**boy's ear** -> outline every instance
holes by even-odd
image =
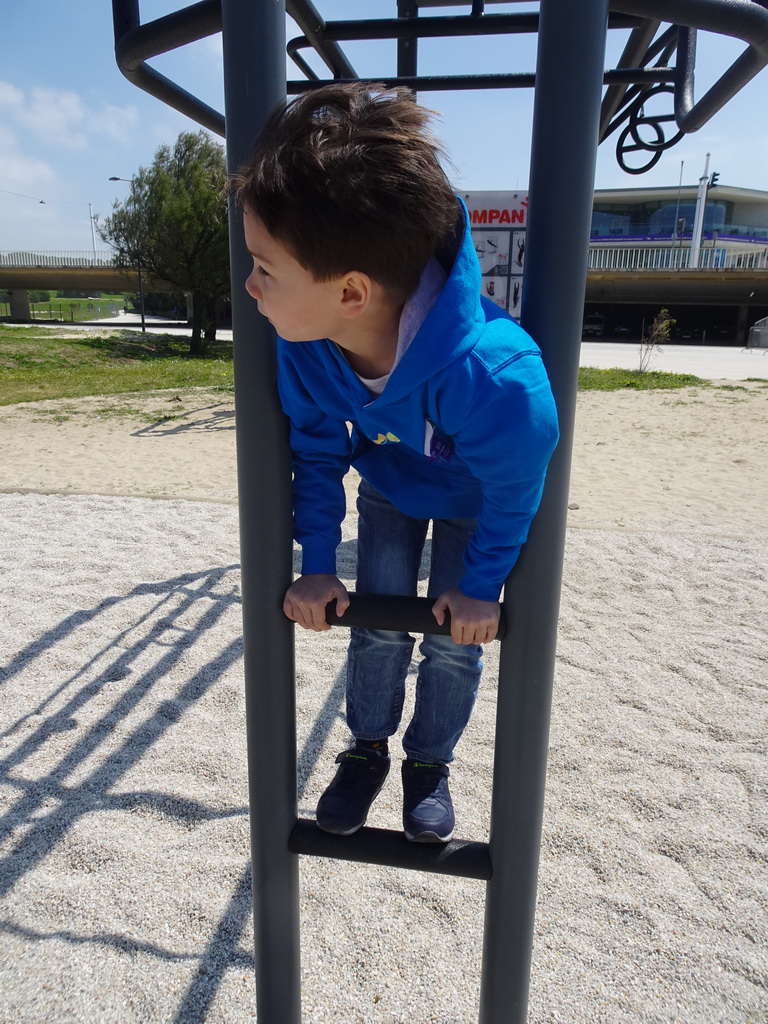
[[[366,311],[370,304],[372,296],[373,286],[372,280],[368,275],[358,272],[353,272],[344,276],[341,281],[342,289],[340,299],[341,315],[348,319],[353,319]]]

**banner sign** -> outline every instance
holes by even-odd
[[[482,294],[496,303],[515,317],[519,319],[525,258],[528,198],[527,192],[479,191],[463,194],[469,212],[472,235],[482,272]]]

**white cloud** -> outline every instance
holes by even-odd
[[[45,192],[56,180],[56,175],[52,167],[43,160],[25,155],[19,148],[17,137],[9,128],[2,131],[4,145],[0,155],[0,186],[7,192],[16,192],[25,195],[38,195],[45,199]]]
[[[139,113],[135,106],[119,107],[112,104],[104,104],[101,111],[90,115],[88,121],[88,128],[95,133],[102,135],[108,135],[117,141],[125,141],[127,134],[131,132],[137,127],[139,120]]]
[[[133,131],[138,123],[138,112],[135,106],[119,107],[103,102],[98,109],[91,109],[77,92],[37,86],[25,93],[9,83],[0,81],[0,110],[4,110],[10,118],[31,134],[51,145],[75,150],[87,148],[92,138],[107,135],[116,140],[123,140],[127,132]]]
[[[9,83],[0,81],[0,109],[18,109],[23,103],[23,93],[18,89]]]
[[[32,90],[24,104],[23,111],[18,114],[19,120],[30,130],[40,137],[54,144],[77,149],[85,148],[89,142],[81,128],[87,117],[87,110],[81,98],[74,92],[39,87]]]

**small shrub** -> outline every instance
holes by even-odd
[[[665,343],[669,341],[671,329],[676,322],[669,314],[668,309],[662,308],[655,316],[648,334],[644,333],[640,343],[640,362],[639,369],[642,374],[648,371],[655,351],[662,351],[659,347],[661,343]]]

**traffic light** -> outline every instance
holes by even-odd
[[[707,187],[711,188],[717,185],[719,178],[719,172],[714,172],[710,175],[709,186]]]

